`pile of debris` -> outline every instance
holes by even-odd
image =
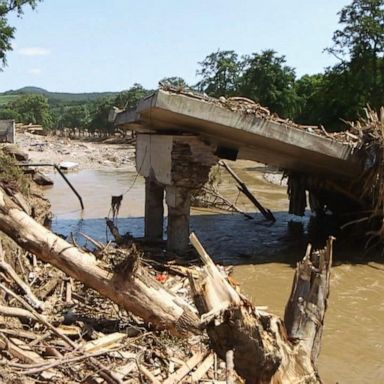
[[[24,207],[15,188],[8,188],[0,183],[0,228],[4,241],[13,241],[21,248],[8,247],[4,253],[0,248],[0,373],[2,382],[23,383],[39,382],[130,383],[226,382],[232,384],[244,381],[281,384],[291,382],[321,383],[316,367],[329,291],[330,270],[332,263],[332,237],[328,241],[324,250],[314,251],[309,247],[303,261],[298,264],[284,320],[253,305],[229,278],[226,270],[214,264],[196,237],[192,233],[190,240],[203,265],[188,267],[167,264],[163,258],[155,262],[136,246],[132,238],[126,237],[127,243],[102,245],[92,239],[98,249],[92,252],[77,245],[68,243],[32,218],[34,214]]]
[[[348,130],[339,132],[327,132],[323,126],[312,126],[298,124],[289,119],[284,119],[280,117],[275,113],[271,113],[267,107],[262,106],[258,103],[250,99],[243,97],[232,97],[226,98],[222,96],[218,98],[214,98],[191,89],[183,87],[178,87],[168,84],[160,83],[160,89],[172,93],[182,94],[183,95],[201,100],[214,104],[234,112],[270,120],[283,126],[288,126],[303,130],[307,132],[321,136],[355,147],[359,146],[360,142],[359,136],[356,135]]]
[[[168,332],[152,330],[139,318],[125,311],[109,300],[104,299],[100,295],[38,260],[32,255],[22,255],[25,257],[9,258],[1,249],[0,256],[0,347],[2,351],[0,359],[1,370],[0,377],[4,383],[54,382],[61,383],[81,382],[86,383],[130,383],[145,382],[154,383],[201,382],[223,382],[225,378],[225,366],[209,348],[207,335],[193,335],[185,339],[181,339],[171,336]],[[147,264],[146,268],[155,279],[161,282],[166,289],[191,302],[190,284],[186,274],[194,274],[197,267],[175,267],[163,265],[159,271]],[[113,269],[116,262],[116,253],[122,256],[123,252],[109,246],[110,252],[105,246],[103,261],[106,267]],[[179,273],[165,273],[164,269],[177,271]]]
[[[361,156],[365,163],[365,171],[360,179],[352,188],[359,191],[358,197],[363,201],[365,206],[369,208],[356,220],[352,220],[351,224],[367,223],[370,229],[368,233],[369,237],[369,242],[375,240],[376,244],[384,239],[384,107],[381,107],[380,111],[377,113],[369,108],[365,108],[365,117],[359,121],[349,123],[351,131],[358,137],[361,144],[359,151]],[[369,211],[369,215],[365,214]]]

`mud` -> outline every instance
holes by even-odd
[[[133,171],[135,170],[134,163],[135,158],[134,151],[134,145],[121,143],[119,144],[111,144],[104,142],[99,142],[80,140],[73,140],[67,137],[45,136],[36,135],[25,132],[17,132],[16,139],[17,145],[23,149],[28,154],[31,161],[38,163],[59,163],[65,161],[75,162],[79,164],[79,170],[86,169],[97,169],[124,168]],[[48,167],[45,171],[49,171]]]

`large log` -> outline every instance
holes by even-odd
[[[143,269],[135,259],[128,260],[124,267],[115,273],[111,273],[99,267],[94,255],[83,251],[68,243],[38,223],[22,210],[7,194],[4,190],[0,187],[0,229],[24,249],[34,254],[41,260],[49,263],[120,305],[125,309],[140,317],[159,328],[169,330],[173,333],[179,335],[199,331],[199,319],[195,309],[178,297],[167,291]]]
[[[229,351],[233,351],[234,369],[250,384],[279,384],[296,383],[317,384],[321,383],[316,366],[329,290],[330,267],[332,260],[332,237],[328,242],[326,250],[310,253],[310,249],[303,261],[298,264],[293,287],[286,309],[285,319],[288,326],[278,317],[258,309],[232,287],[226,278],[213,263],[193,233],[190,239],[204,262],[204,273],[198,278],[190,277],[195,302],[203,321],[206,325],[213,349],[223,360],[232,355]]]

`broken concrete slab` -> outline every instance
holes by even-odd
[[[200,136],[203,140],[217,148],[217,153],[225,159],[228,152],[231,157],[252,160],[276,166],[283,169],[315,174],[329,177],[349,179],[354,178],[360,174],[362,166],[353,149],[350,145],[301,129],[293,123],[277,121],[269,117],[246,114],[229,110],[202,98],[163,90],[158,90],[150,96],[143,99],[138,103],[136,110],[120,112],[116,115],[115,125],[140,132],[177,133],[192,133]]]

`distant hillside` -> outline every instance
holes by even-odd
[[[26,94],[41,94],[48,98],[50,103],[60,102],[67,103],[75,103],[91,101],[106,97],[115,96],[120,92],[104,92],[82,93],[72,93],[54,92],[50,92],[44,89],[38,87],[28,86],[15,90],[11,90],[1,93],[0,94],[0,105],[5,104],[21,95]]]

